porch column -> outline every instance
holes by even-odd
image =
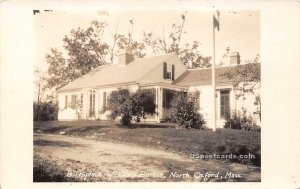
[[[163,105],[162,107],[163,100],[163,88],[159,88],[159,122],[161,118],[162,120],[163,114],[162,116],[163,112]]]
[[[156,114],[155,119],[156,117],[157,122],[159,122],[159,88],[157,87],[155,87],[155,102],[156,106],[155,110]]]
[[[220,99],[220,93],[221,95],[220,90],[216,90],[216,96],[217,94],[216,100],[216,104],[215,102],[216,108],[215,107],[216,115],[216,120],[219,120],[221,116],[220,115],[220,110],[221,112],[220,107],[221,102]]]
[[[235,90],[234,92],[233,88],[231,88],[230,93],[230,116],[232,119],[232,116],[236,109],[236,105]]]
[[[99,100],[99,91],[97,90],[95,90],[95,106],[94,104],[95,110],[95,119],[98,119],[99,117],[99,111],[97,110],[99,110],[98,106]]]
[[[89,103],[90,99],[88,98],[90,98],[89,94],[89,90],[87,90],[86,93],[86,99],[85,103],[86,109],[86,115],[85,116],[87,120],[89,117]]]

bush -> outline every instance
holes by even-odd
[[[144,118],[146,114],[151,114],[155,113],[155,97],[154,93],[152,89],[139,90],[134,93],[129,93],[131,92],[127,89],[120,89],[117,91],[113,91],[110,96],[108,100],[108,109],[110,109],[112,113],[108,116],[114,121],[117,117],[121,117],[121,123],[124,125],[130,125],[134,117],[136,118],[137,122],[139,122],[141,117],[143,117]]]
[[[189,96],[184,93],[180,93],[172,100],[171,105],[171,115],[172,119],[176,121],[179,125],[189,129],[191,128],[200,129],[203,125],[205,122],[202,116],[198,111],[197,105],[194,101],[194,96],[196,96],[192,94]]]
[[[154,114],[155,112],[156,107],[155,100],[155,90],[153,89],[142,89],[144,90],[139,90],[132,94],[133,103],[134,111],[134,115],[136,116],[137,120],[138,123],[140,119],[141,118],[145,118],[146,114]]]
[[[58,114],[58,105],[53,103],[51,101],[49,102],[39,102],[41,103],[34,102],[33,105],[33,117],[34,121],[44,121],[57,120]]]
[[[224,128],[227,128],[239,130],[254,131],[260,131],[260,128],[254,124],[251,116],[245,116],[247,115],[241,116],[242,115],[238,112],[234,112],[233,117],[227,120],[225,124]]]

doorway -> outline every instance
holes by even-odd
[[[221,119],[225,119],[226,120],[230,118],[230,90],[223,90],[225,91],[220,91],[220,117]]]

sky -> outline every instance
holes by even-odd
[[[142,39],[143,35],[143,31],[149,32],[153,32],[155,36],[162,37],[164,29],[165,37],[170,33],[173,23],[182,24],[181,15],[186,12],[186,21],[184,27],[184,33],[181,40],[181,44],[190,43],[195,40],[201,42],[200,51],[203,56],[213,56],[213,40],[212,11],[201,10],[197,11],[182,10],[178,11],[174,10],[170,11],[159,10],[159,11],[142,10],[124,11],[109,10],[81,11],[57,11],[47,12],[41,11],[40,13],[33,16],[34,32],[35,55],[34,60],[36,65],[43,70],[47,70],[47,65],[45,61],[45,56],[51,47],[62,49],[63,44],[62,40],[64,36],[69,34],[72,29],[83,28],[87,28],[93,20],[105,21],[108,24],[104,34],[104,40],[111,44],[113,34],[114,34],[118,22],[118,33],[126,35],[131,27],[129,20],[132,19],[134,23],[133,34],[133,38],[138,41]],[[226,47],[230,47],[231,51],[238,51],[241,56],[241,61],[252,59],[260,52],[260,11],[238,11],[220,10],[220,31],[215,31],[216,65],[220,62],[222,57],[226,52]],[[149,51],[146,56],[152,55]]]

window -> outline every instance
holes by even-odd
[[[103,92],[103,112],[105,112],[107,104],[106,102],[107,102],[106,92]]]
[[[175,78],[175,65],[171,64],[173,65],[168,64],[165,62],[164,61],[163,68],[163,78],[165,79],[169,79],[174,80]]]
[[[80,99],[80,108],[83,108],[83,94],[81,94]]]
[[[71,108],[74,109],[76,108],[77,99],[77,95],[72,95],[71,98]]]
[[[89,99],[89,106],[90,104],[89,111],[89,117],[94,117],[95,115],[95,90],[91,90],[90,92]]]
[[[167,72],[166,79],[171,79],[171,72]]]

